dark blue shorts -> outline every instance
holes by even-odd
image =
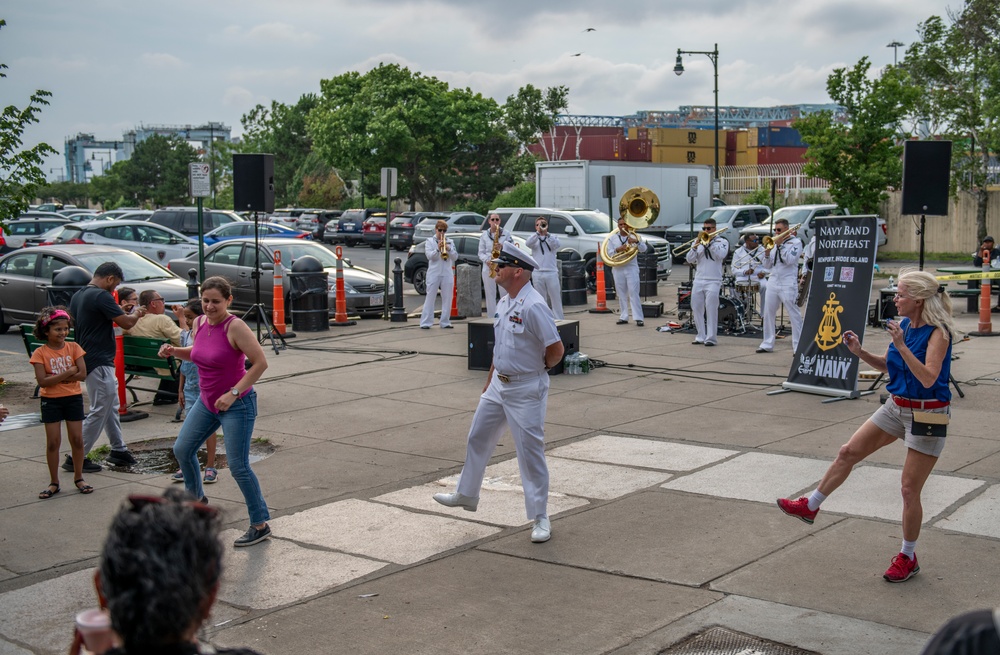
[[[50,397],[41,397],[41,423],[58,423],[64,421],[83,421],[85,416],[82,394],[78,395],[49,398]]]

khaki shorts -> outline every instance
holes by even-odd
[[[903,439],[907,447],[934,457],[939,457],[945,445],[945,438],[941,437],[914,436],[911,431],[912,427],[912,408],[898,406],[891,398],[869,418],[878,428],[899,439]],[[940,408],[922,410],[930,413],[950,415],[950,405]]]

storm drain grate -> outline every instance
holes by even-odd
[[[688,639],[665,650],[660,651],[658,655],[817,655],[812,651],[808,651],[786,645],[765,640],[719,627],[714,627],[693,636]]]

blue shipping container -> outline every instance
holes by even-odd
[[[760,143],[761,147],[804,147],[801,136],[796,129],[789,127],[769,127],[765,129],[761,128],[759,134],[766,134],[767,143]]]

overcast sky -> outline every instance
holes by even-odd
[[[120,140],[123,132],[142,124],[199,124],[218,120],[241,134],[241,116],[257,104],[294,103],[303,93],[319,91],[319,81],[351,70],[365,72],[381,62],[392,62],[503,101],[523,84],[568,86],[570,114],[618,115],[713,103],[711,61],[703,55],[685,57],[685,75],[673,75],[677,49],[710,51],[718,42],[720,105],[757,106],[829,102],[824,82],[834,68],[853,65],[865,55],[878,67],[893,63],[892,41],[913,42],[919,22],[962,5],[935,0],[571,0],[351,0],[171,0],[13,0],[0,10],[8,25],[0,31],[0,61],[8,65],[7,78],[0,81],[0,103],[24,106],[34,89],[46,89],[54,95],[24,143],[48,142],[61,153],[46,162],[50,180],[59,178],[65,138],[84,131],[104,140]]]

